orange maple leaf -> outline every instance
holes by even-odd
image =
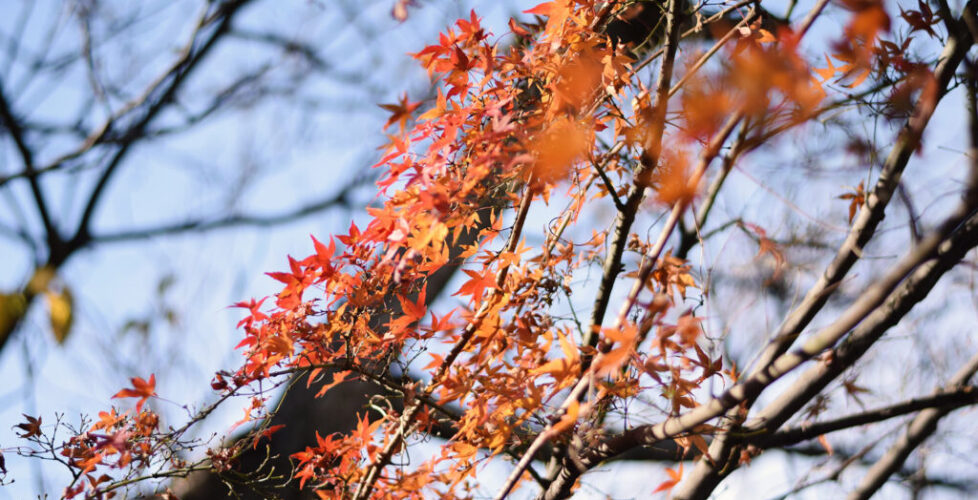
[[[348,375],[353,372],[350,370],[346,370],[333,373],[331,382],[323,384],[320,388],[316,395],[317,398],[322,397],[327,391],[333,387],[342,383],[349,380]]]
[[[109,429],[114,427],[125,419],[125,414],[121,415],[118,414],[114,408],[109,412],[99,412],[99,421],[92,426],[92,430]]]
[[[463,272],[467,274],[471,279],[461,286],[457,292],[452,296],[467,295],[471,295],[473,300],[477,300],[481,298],[486,288],[492,289],[496,288],[496,281],[491,272],[486,271],[483,275],[476,271],[463,269]]]
[[[588,98],[592,96],[602,83],[602,74],[604,67],[602,60],[603,54],[596,50],[585,50],[578,57],[561,67],[557,73],[554,91],[555,95],[563,106],[557,107],[568,107],[573,110],[578,110],[585,106]]]
[[[576,424],[580,410],[578,401],[574,400],[569,406],[566,412],[557,423],[555,423],[550,431],[552,435],[558,435],[571,428]]]
[[[824,434],[819,435],[817,439],[820,445],[825,449],[827,454],[831,457],[834,453],[833,448]]]
[[[827,64],[827,68],[814,68],[814,70],[822,79],[823,83],[827,81],[833,77],[839,71],[843,71],[849,68],[846,66],[835,66],[832,61],[828,54],[824,55]]]
[[[543,16],[549,16],[560,9],[557,2],[552,1],[539,4],[532,8],[527,10],[524,10],[523,13],[532,14]]]
[[[438,88],[436,102],[435,106],[418,117],[419,120],[434,120],[446,113],[448,106],[447,100],[445,95],[441,88]]]
[[[630,324],[623,327],[620,331],[613,328],[602,328],[602,332],[606,340],[618,343],[618,346],[600,355],[595,361],[592,368],[597,376],[602,377],[611,373],[617,370],[627,362],[635,346],[638,335],[638,331],[635,325]]]
[[[392,113],[382,128],[385,130],[394,123],[399,123],[401,130],[405,129],[407,121],[410,117],[411,113],[421,105],[421,102],[410,103],[405,92],[396,104],[379,104],[380,107]]]
[[[413,302],[406,298],[400,295],[396,295],[401,305],[403,312],[410,322],[421,320],[427,314],[427,308],[425,303],[427,283],[425,284],[417,297],[417,300]]]
[[[551,123],[533,139],[528,149],[535,159],[533,166],[534,176],[547,182],[555,182],[567,176],[575,162],[585,156],[592,144],[592,132],[576,121],[564,118],[560,118]]]
[[[262,438],[270,439],[273,434],[278,431],[285,427],[285,425],[280,424],[271,426],[257,434],[254,438],[253,443],[253,449],[256,449],[259,442]]]
[[[156,396],[155,387],[155,374],[151,374],[148,381],[138,377],[130,378],[134,388],[128,389],[122,389],[111,398],[119,398],[136,397],[141,399],[137,402],[136,409],[137,413],[140,412],[143,405],[148,398]]]
[[[656,489],[651,493],[657,493],[661,491],[666,491],[670,490],[682,479],[683,471],[683,463],[680,463],[678,470],[674,470],[670,468],[666,468],[666,472],[669,476],[671,478],[661,483],[660,483]]]
[[[864,185],[864,181],[861,181],[859,185],[851,192],[845,193],[837,197],[839,199],[850,200],[848,221],[850,225],[859,207],[866,202],[866,194]]]

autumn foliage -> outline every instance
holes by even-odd
[[[282,284],[275,297],[240,303],[243,365],[216,375],[211,386],[226,398],[249,393],[252,400],[239,424],[254,428],[249,439],[209,452],[208,464],[219,472],[233,467],[233,454],[284,431],[266,425],[274,411],[263,388],[302,374],[301,384],[320,384],[319,395],[351,379],[374,381],[404,405],[365,407],[353,433],[308,436],[308,447],[294,452],[292,480],[323,498],[449,498],[470,496],[485,463],[504,457],[514,461],[511,477],[497,485],[500,498],[519,487],[538,488],[542,498],[567,498],[588,470],[629,450],[673,442],[676,462],[644,494],[672,490],[679,496],[697,497],[765,449],[787,417],[771,410],[763,424],[751,420],[758,394],[783,375],[853,355],[838,348],[921,264],[939,253],[959,255],[955,237],[973,243],[970,190],[956,219],[925,235],[898,275],[886,274],[839,322],[795,341],[860,255],[893,191],[892,178],[880,175],[874,186],[840,189],[836,206],[845,212],[854,243],[843,245],[833,266],[750,365],[739,368],[708,338],[709,271],[690,262],[689,251],[709,236],[702,232],[723,182],[744,156],[814,124],[861,94],[883,95],[882,116],[907,122],[895,146],[898,158],[882,168],[903,170],[954,70],[913,58],[890,36],[900,20],[903,39],[958,40],[947,57],[960,63],[972,36],[965,27],[939,37],[934,30],[947,19],[923,2],[892,19],[889,6],[879,1],[818,2],[810,12],[774,27],[761,22],[768,14],[749,2],[700,8],[675,0],[661,3],[663,44],[641,51],[614,43],[605,33],[628,2],[557,0],[535,6],[509,23],[509,33],[490,34],[475,11],[412,55],[437,84],[433,100],[386,103],[388,143],[379,162],[378,198],[367,225],[351,224],[346,234],[312,237],[312,252],[267,275]],[[120,485],[117,475],[152,466],[177,471],[187,466],[173,450],[180,431],[161,429],[145,403],[157,396],[153,374],[114,396],[137,399],[134,410],[107,412],[59,449],[77,478],[65,495],[107,496]],[[742,220],[727,225],[757,243],[753,263],[774,262],[766,285],[776,282],[789,264],[785,249],[759,224]],[[436,453],[406,462],[397,457],[447,424],[452,431]],[[846,24],[828,38],[809,29],[827,7]],[[432,276],[459,267],[456,281],[439,302]],[[641,399],[646,407],[639,421],[622,416]],[[33,420],[22,426],[26,438],[41,439]],[[688,478],[707,489],[677,490]],[[535,472],[540,459],[550,462],[546,473]],[[699,31],[712,33],[713,42],[693,37]],[[698,458],[697,466],[683,468],[683,460]]]

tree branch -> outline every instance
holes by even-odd
[[[263,215],[259,214],[248,214],[232,215],[209,220],[197,220],[171,224],[155,227],[108,232],[94,235],[89,239],[89,244],[100,243],[112,243],[146,239],[161,236],[181,234],[192,232],[205,232],[224,228],[245,226],[266,227],[293,221],[322,211],[329,208],[338,207],[351,208],[349,190],[366,181],[370,177],[364,177],[354,181],[333,195],[278,214]]]
[[[33,198],[44,227],[48,242],[53,246],[58,246],[62,243],[60,235],[49,214],[43,191],[38,180],[33,158],[33,152],[27,144],[21,124],[15,116],[4,93],[3,84],[0,82],[0,118],[15,144],[21,158],[24,168],[24,175],[28,180]]]
[[[746,424],[743,430],[748,433],[769,429],[776,429],[802,408],[840,374],[855,363],[867,350],[918,303],[926,297],[943,274],[955,266],[978,241],[978,218],[973,217],[957,232],[942,244],[937,254],[913,273],[892,293],[883,306],[878,308],[857,327],[841,345],[828,353],[823,360],[803,373],[785,390]]]
[[[861,255],[863,249],[873,236],[898,185],[911,155],[917,147],[920,137],[941,98],[946,92],[950,81],[972,43],[969,36],[962,39],[950,36],[941,55],[935,74],[939,91],[938,98],[932,102],[918,101],[914,112],[903,128],[898,140],[885,161],[873,190],[869,193],[857,216],[847,237],[834,258],[815,285],[811,287],[802,302],[784,321],[776,334],[759,359],[751,373],[756,373],[766,368],[773,360],[787,351],[801,332],[821,309]],[[976,2],[972,0],[967,7],[973,9]]]
[[[193,71],[228,30],[234,15],[251,0],[234,0],[219,4],[212,13],[205,12],[200,19],[194,33],[178,59],[164,76],[147,90],[144,101],[148,103],[141,116],[130,125],[122,136],[126,138],[106,165],[90,195],[82,214],[76,234],[71,240],[74,245],[83,246],[90,237],[89,226],[93,215],[102,198],[101,194],[135,141],[164,107],[173,100],[178,90]],[[199,42],[203,31],[214,24],[211,32],[204,41]],[[61,256],[54,256],[56,260]]]
[[[578,475],[607,459],[635,446],[646,446],[684,434],[746,401],[752,400],[773,382],[833,345],[850,330],[873,313],[881,311],[884,301],[911,272],[934,257],[935,250],[948,246],[945,240],[948,236],[960,236],[961,232],[954,232],[966,216],[971,215],[966,226],[972,230],[965,232],[961,246],[955,249],[962,253],[978,244],[978,216],[973,215],[976,200],[975,183],[969,185],[969,194],[955,213],[945,221],[941,228],[926,238],[871,287],[833,323],[813,336],[799,349],[778,358],[765,370],[743,379],[719,396],[681,416],[671,417],[658,424],[637,426],[613,437],[596,442],[581,454],[576,472],[569,472],[557,478],[543,497],[544,499],[565,498]]]
[[[971,44],[970,39],[961,44],[958,39],[951,37],[945,46],[935,74],[939,91],[938,98],[931,100],[919,99],[911,116],[905,125],[883,166],[876,184],[863,205],[857,219],[835,257],[815,284],[810,288],[802,302],[783,322],[777,333],[762,352],[757,363],[747,372],[749,379],[762,374],[779,360],[785,360],[785,354],[804,329],[822,308],[860,257],[864,246],[871,240],[900,181],[902,173],[940,99],[947,91],[948,84]],[[706,498],[726,475],[736,469],[736,449],[721,435],[710,448],[711,460],[700,461],[690,476],[686,478],[674,494],[678,499],[691,499]],[[846,331],[829,332],[823,330],[819,335],[825,334],[823,345],[810,342],[802,349],[811,355],[834,344]],[[820,1],[805,20],[799,32],[805,33],[826,4]],[[854,326],[876,305],[855,315],[856,323],[847,323]],[[754,397],[745,399],[749,407]],[[936,245],[940,240],[931,238],[931,243]],[[879,297],[883,301],[889,290]]]
[[[582,345],[593,348],[597,345],[598,337],[596,330],[600,329],[604,319],[616,278],[621,271],[621,259],[639,206],[644,198],[644,194],[649,185],[649,176],[658,163],[665,126],[669,95],[682,20],[682,2],[678,0],[670,0],[667,7],[665,32],[666,37],[663,49],[665,55],[661,64],[655,89],[651,115],[647,124],[649,136],[643,146],[642,159],[634,175],[633,182],[623,207],[619,209],[615,223],[614,236],[603,266],[601,279],[593,308],[589,327],[584,330]],[[590,355],[582,358],[582,372],[587,370],[591,361]]]
[[[908,425],[905,432],[891,448],[872,466],[855,491],[848,496],[849,500],[858,500],[867,499],[877,492],[889,477],[902,466],[909,454],[936,430],[938,422],[955,407],[940,407],[923,410]],[[953,376],[949,384],[945,387],[945,391],[964,391],[966,388],[974,400],[974,386],[965,386],[978,370],[978,354],[976,354]]]
[[[496,285],[466,327],[442,362],[431,381],[421,392],[424,396],[430,396],[448,373],[453,363],[463,352],[496,301],[500,294],[511,266],[506,265],[500,268],[496,276]],[[404,439],[416,426],[415,418],[423,407],[419,399],[414,399],[399,419],[399,424],[395,432],[376,459],[372,462],[353,496],[353,500],[360,500],[369,497],[381,472],[389,463],[395,452],[400,446]],[[524,224],[535,193],[532,187],[533,179],[527,181],[505,251],[512,252],[517,248]]]
[[[786,447],[816,438],[820,435],[878,422],[927,409],[951,410],[978,403],[978,386],[965,386],[963,387],[950,387],[939,391],[929,396],[917,398],[884,407],[826,421],[807,424],[766,435],[756,436],[745,435],[739,438],[735,437],[736,441],[765,449]]]
[[[928,409],[920,412],[908,425],[903,435],[890,448],[878,462],[872,466],[855,491],[849,495],[849,500],[858,500],[867,499],[877,492],[891,475],[899,468],[914,449],[935,432],[939,421],[954,409],[941,407]],[[970,73],[967,86],[968,110],[970,124],[971,152],[971,166],[972,176],[978,176],[978,157],[974,156],[978,148],[978,77],[975,66],[969,63],[968,68]],[[952,378],[945,390],[961,390],[978,371],[978,354],[975,354]],[[949,24],[949,31],[954,27]]]

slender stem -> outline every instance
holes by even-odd
[[[33,153],[26,141],[21,124],[14,113],[4,92],[2,83],[0,83],[0,119],[12,138],[23,163],[24,171],[29,183],[33,199],[44,227],[49,245],[56,246],[61,244],[61,237],[50,217],[34,164]]]
[[[627,320],[628,312],[637,300],[637,295],[641,290],[664,247],[669,234],[675,229],[679,216],[688,204],[687,200],[679,200],[674,205],[670,217],[662,231],[658,240],[647,255],[629,297],[619,314],[614,328],[621,328]],[[709,164],[717,155],[721,147],[742,117],[742,113],[735,113],[718,133],[703,152],[690,180],[691,185],[697,185]],[[539,434],[509,477],[497,499],[504,497],[519,479],[523,469],[529,464],[535,454],[552,436],[553,424],[549,424],[544,431]],[[575,386],[559,408],[557,414],[562,416],[573,403],[580,401],[586,390],[594,382],[595,369],[604,353],[599,351],[598,356]],[[586,407],[579,410],[582,415],[587,413]]]
[[[739,33],[740,28],[744,26],[755,18],[757,13],[753,7],[746,16],[745,16],[732,28],[722,37],[690,67],[686,74],[670,89],[669,96],[675,95],[687,82],[691,78],[697,73],[699,69],[723,47],[730,40]]]
[[[658,155],[661,150],[670,88],[673,74],[682,14],[680,0],[670,0],[666,17],[666,30],[667,36],[663,48],[665,56],[661,65],[655,91],[652,109],[653,114],[648,125],[650,136],[644,147],[641,162],[634,175],[634,183],[629,192],[623,209],[619,210],[616,220],[613,240],[603,266],[602,277],[592,311],[591,323],[585,331],[586,338],[582,339],[582,344],[593,348],[598,342],[596,331],[601,328],[615,281],[621,269],[621,261],[631,228],[649,182],[648,178],[658,162]],[[587,370],[592,358],[586,355],[582,360],[582,370]]]
[[[444,360],[430,383],[421,391],[423,396],[430,396],[448,373],[452,365],[465,349],[494,304],[502,297],[502,288],[511,266],[504,266],[497,272],[496,285]],[[376,459],[369,467],[367,472],[352,498],[356,500],[362,500],[368,497],[379,477],[380,473],[393,457],[395,450],[399,449],[404,439],[415,428],[415,418],[423,407],[420,400],[416,398],[405,410],[399,421],[398,428]],[[517,247],[534,193],[531,178],[527,185],[517,213],[513,228],[506,246],[506,252],[513,252]]]
[[[966,386],[951,390],[943,389],[930,396],[913,399],[899,403],[831,420],[803,425],[756,438],[744,435],[743,441],[760,448],[779,448],[803,442],[824,434],[878,422],[927,409],[949,410],[978,403],[978,387]],[[739,440],[736,433],[731,435],[735,440]]]

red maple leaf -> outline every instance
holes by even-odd
[[[669,476],[671,478],[661,483],[660,483],[656,489],[651,493],[657,493],[663,491],[669,491],[682,479],[683,473],[683,463],[680,463],[678,470],[674,470],[670,468],[666,468],[666,472]]]
[[[382,129],[386,130],[391,125],[395,123],[399,123],[402,130],[406,127],[407,120],[409,119],[412,112],[420,106],[421,102],[410,103],[405,92],[401,97],[398,103],[394,104],[380,104],[380,107],[392,113]]]
[[[148,381],[138,377],[130,378],[134,388],[122,389],[111,398],[117,398],[136,397],[141,399],[137,402],[136,409],[137,413],[141,411],[142,406],[148,398],[156,396],[155,387],[155,374],[151,374]]]
[[[471,279],[461,286],[457,292],[452,296],[465,295],[471,295],[474,301],[480,299],[486,287],[492,289],[496,287],[495,279],[489,271],[482,275],[476,271],[463,269],[463,272],[467,274]]]

